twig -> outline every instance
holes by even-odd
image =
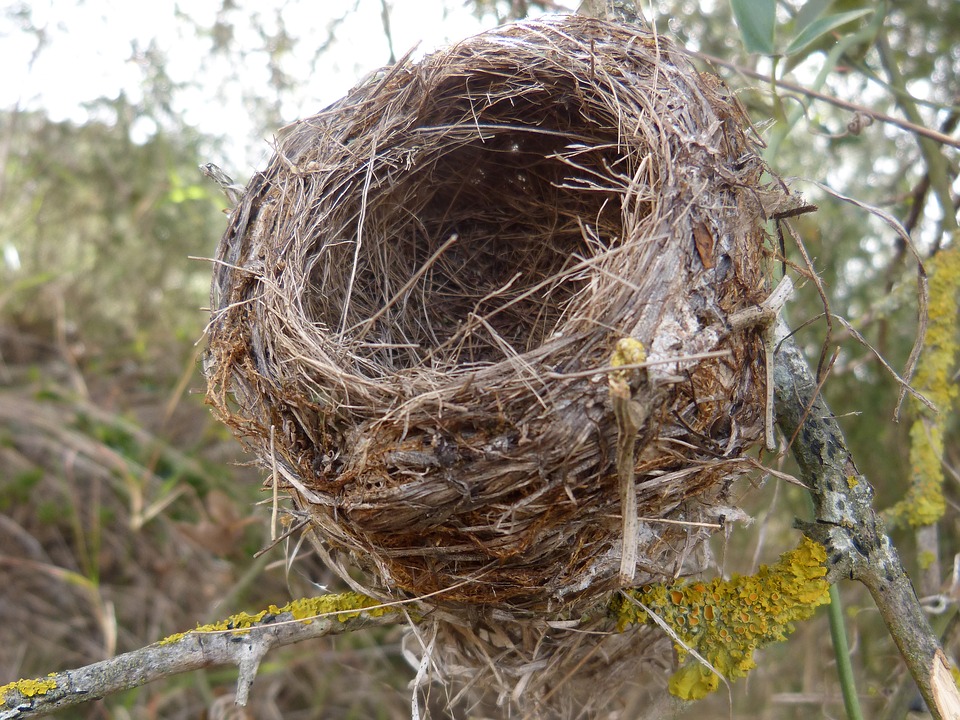
[[[390,14],[391,10],[387,0],[381,0],[381,19],[383,30],[389,49],[389,57],[388,64],[392,64],[396,63],[396,57],[394,49],[394,42],[391,27]]]
[[[245,193],[246,189],[243,185],[235,183],[223,170],[213,163],[207,163],[199,166],[200,172],[206,177],[214,181],[224,193],[230,204],[231,209],[237,206]]]
[[[952,707],[960,708],[960,695],[949,673],[949,667],[938,640],[931,630],[895,548],[886,533],[882,521],[872,507],[873,489],[865,477],[860,474],[846,445],[841,429],[816,389],[817,385],[802,353],[792,340],[784,339],[778,352],[775,370],[778,422],[785,435],[799,438],[792,448],[804,481],[810,486],[815,512],[814,522],[800,524],[806,534],[827,547],[830,569],[828,579],[835,581],[845,577],[860,581],[868,588],[922,695],[936,718],[954,718]]]
[[[844,195],[822,183],[813,181],[819,188],[837,199],[863,209],[877,217],[890,227],[897,235],[914,257],[917,263],[917,274],[918,328],[915,340],[903,372],[905,383],[901,383],[895,414],[895,419],[899,420],[900,410],[922,350],[927,332],[929,298],[928,275],[923,259],[909,235],[898,220],[891,214],[881,209],[851,197]],[[801,242],[797,245],[806,254]]]
[[[951,177],[946,159],[927,133],[914,131],[918,138],[920,149],[925,161],[932,188],[940,203],[943,215],[943,229],[949,232],[957,229],[958,225],[953,204],[951,190]],[[891,85],[906,90],[906,82],[894,58],[885,33],[881,32],[877,37],[876,48]],[[916,105],[907,94],[897,96],[897,104],[915,127],[921,128],[923,119]]]
[[[45,716],[57,711],[174,675],[202,668],[220,665],[236,665],[240,669],[235,702],[241,705],[245,703],[261,659],[272,649],[327,635],[345,633],[368,627],[399,624],[404,617],[401,613],[389,612],[382,605],[365,608],[339,610],[299,619],[291,612],[276,614],[262,613],[260,618],[239,629],[189,632],[113,658],[77,669],[53,673],[47,677],[21,681],[0,687],[0,720],[15,720]],[[358,596],[349,594],[324,598],[335,604],[356,602]]]
[[[777,86],[850,111],[861,113],[878,121],[895,126],[908,132],[927,138],[944,145],[960,148],[960,140],[933,129],[892,116],[874,109],[814,90],[782,79],[777,79]],[[708,54],[684,49],[687,54],[715,65],[722,66],[754,79],[768,80],[770,76]]]

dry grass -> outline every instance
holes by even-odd
[[[82,376],[42,337],[22,335],[5,323],[0,334],[0,354],[5,360],[0,378],[0,615],[0,683],[79,666],[150,644],[165,636],[243,609],[255,610],[270,603],[319,592],[315,584],[335,584],[337,580],[308,550],[293,554],[294,541],[253,562],[252,553],[269,543],[269,507],[253,505],[263,499],[256,471],[238,466],[240,448],[213,420],[197,395],[185,397],[175,385],[153,392],[135,379],[124,381],[87,372]],[[232,706],[235,672],[227,669],[192,674],[74,710],[70,717],[162,718],[233,717],[269,718],[402,716],[410,710],[402,673],[396,672],[400,637],[374,633],[338,641],[309,643],[296,653],[277,654],[278,665],[265,665],[246,716]],[[194,369],[190,382],[195,388],[201,381]],[[349,674],[349,688],[336,680]],[[288,571],[285,556],[294,561]]]

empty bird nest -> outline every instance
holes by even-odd
[[[760,183],[764,168],[739,105],[715,77],[702,74],[670,42],[644,29],[573,16],[513,24],[484,33],[415,62],[406,60],[373,75],[328,109],[283,129],[268,167],[252,177],[217,250],[206,370],[210,402],[309,518],[318,548],[355,583],[359,566],[368,592],[424,597],[445,608],[467,605],[542,612],[599,600],[621,584],[624,531],[622,506],[637,518],[626,549],[637,584],[683,573],[722,515],[731,482],[751,467],[746,455],[764,437],[765,381],[761,327],[731,325],[730,317],[757,307],[770,293],[764,219],[787,192]]]

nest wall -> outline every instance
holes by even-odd
[[[750,466],[745,456],[763,435],[764,371],[760,330],[730,331],[729,315],[755,306],[769,294],[763,211],[783,193],[760,182],[764,167],[739,106],[714,77],[699,73],[671,43],[649,31],[573,16],[510,25],[477,36],[415,62],[405,60],[372,76],[328,109],[283,129],[268,167],[252,177],[217,250],[206,371],[213,408],[256,453],[311,521],[318,548],[354,582],[351,567],[364,569],[366,591],[424,596],[443,606],[474,605],[520,612],[595,602],[616,587],[622,538],[616,459],[618,431],[608,392],[610,356],[623,337],[641,342],[652,365],[633,369],[632,390],[655,398],[636,456],[639,533],[638,583],[682,574],[725,502],[730,483]]]

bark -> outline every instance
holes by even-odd
[[[828,555],[828,579],[834,582],[842,578],[860,581],[868,588],[922,695],[935,718],[955,718],[960,699],[954,682],[944,683],[946,662],[938,640],[931,629],[897,553],[872,505],[873,490],[867,479],[859,472],[846,444],[841,428],[818,392],[817,384],[800,350],[792,340],[783,341],[777,353],[774,373],[778,424],[787,438],[792,440],[791,449],[800,467],[802,478],[809,487],[815,507],[815,521],[799,524],[806,534],[826,547]]]
[[[374,616],[367,612],[353,612],[354,617],[339,615],[302,620],[294,619],[291,613],[269,616],[243,630],[194,631],[100,662],[76,669],[51,674],[47,677],[21,681],[0,688],[0,720],[17,720],[44,716],[66,708],[147,684],[155,680],[202,668],[223,665],[236,665],[239,669],[236,703],[244,705],[262,657],[271,649],[326,635],[350,632],[368,627],[397,624],[404,620],[404,614],[391,612]]]

